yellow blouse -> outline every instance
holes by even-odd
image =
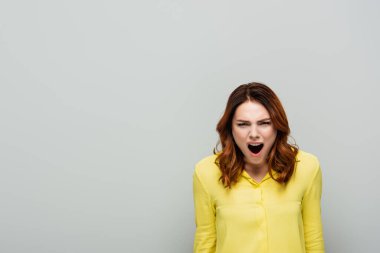
[[[245,170],[236,185],[233,185],[231,190],[226,189],[218,179],[221,175],[220,169],[214,162],[217,155],[212,155],[204,158],[197,163],[193,175],[193,191],[196,229],[194,239],[193,253],[306,253],[324,253],[324,242],[323,237],[320,206],[322,183],[322,177],[318,158],[312,154],[299,150],[297,157],[298,162],[292,177],[285,186],[275,181],[267,174],[260,183],[254,181]]]

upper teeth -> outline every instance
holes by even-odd
[[[262,145],[260,144],[251,144],[249,145],[255,146]]]

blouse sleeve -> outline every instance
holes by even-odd
[[[195,215],[195,219],[196,229],[194,238],[193,253],[214,253],[216,248],[216,240],[215,217],[215,209],[209,194],[200,180],[195,170],[193,174],[193,192]]]
[[[302,212],[304,231],[306,253],[324,253],[324,245],[322,224],[321,213],[321,208],[320,201],[321,203],[322,185],[322,176],[320,166],[318,160],[317,169],[311,182],[306,192],[302,201]]]

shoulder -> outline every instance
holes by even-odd
[[[215,163],[216,157],[217,159],[217,154],[213,154],[205,157],[200,160],[195,164],[194,175],[195,175],[202,181],[206,183],[210,183],[218,181],[221,175],[221,172],[218,165]]]
[[[309,165],[315,165],[313,166],[319,165],[319,160],[317,156],[313,154],[300,149],[297,154],[296,158],[302,163]]]
[[[316,174],[320,172],[320,164],[319,160],[317,156],[311,153],[307,152],[303,150],[299,150],[297,154],[296,159],[297,160],[296,165],[295,172],[297,177],[300,177],[305,179],[309,178],[313,178]]]

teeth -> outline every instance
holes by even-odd
[[[252,146],[258,146],[262,144],[260,144],[248,144]]]

